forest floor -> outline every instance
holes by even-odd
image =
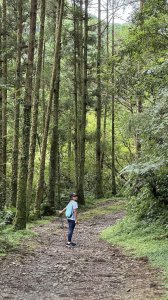
[[[101,231],[123,217],[124,212],[109,213],[99,216],[95,216],[87,220],[81,220],[80,224],[75,227],[74,240],[78,246],[71,248],[66,248],[64,238],[63,229],[60,228],[60,218],[48,224],[38,226],[33,229],[38,235],[23,242],[21,246],[13,252],[9,253],[6,257],[0,259],[0,299],[35,300],[109,300],[128,299],[132,300],[161,299],[165,294],[165,290],[161,283],[161,272],[151,267],[146,258],[134,258],[125,254],[121,249],[108,244],[100,239],[99,235]]]

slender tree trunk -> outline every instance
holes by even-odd
[[[80,135],[81,133],[80,153],[80,165],[79,182],[78,191],[79,203],[83,204],[85,203],[84,192],[84,180],[85,160],[85,138],[86,120],[86,116],[87,96],[87,80],[88,82],[87,75],[87,53],[88,33],[88,0],[85,0],[85,9],[84,28],[84,64],[83,62],[84,67],[83,86],[83,93],[82,112],[81,130]]]
[[[43,139],[42,143],[41,158],[40,169],[39,174],[39,178],[37,186],[36,196],[35,201],[35,215],[40,218],[40,211],[44,188],[44,178],[45,164],[46,152],[48,135],[50,119],[51,108],[52,106],[52,101],[54,92],[56,77],[57,79],[58,70],[58,66],[59,54],[61,38],[62,27],[62,23],[64,7],[64,0],[61,0],[60,9],[59,19],[58,30],[56,30],[55,45],[55,50],[53,70],[52,74],[50,92],[49,99],[46,116],[45,126]]]
[[[59,133],[58,129],[59,113],[59,100],[60,80],[60,72],[61,52],[61,36],[60,38],[60,42],[58,45],[57,67],[57,71],[55,85],[54,91],[53,106],[53,126],[51,142],[50,155],[50,159],[49,180],[49,186],[48,201],[51,213],[55,213],[55,208],[59,206],[59,201],[58,196],[56,200],[56,182],[58,182],[58,168],[57,163],[58,165],[59,145]],[[60,7],[58,7],[58,11],[60,12]],[[60,19],[56,18],[58,19],[58,24],[59,20]],[[59,24],[56,26],[59,27]],[[59,28],[56,29],[59,30]]]
[[[76,191],[78,187],[79,167],[79,156],[78,158],[79,151],[78,147],[79,143],[78,144],[79,139],[78,134],[78,92],[77,73],[77,15],[76,4],[75,0],[74,0],[73,5],[73,12],[74,16],[73,20],[74,24],[74,91],[75,117],[75,187]]]
[[[27,211],[29,214],[29,208],[31,201],[32,193],[32,189],[34,173],[34,163],[35,157],[36,143],[37,135],[38,117],[38,113],[39,101],[40,93],[41,75],[42,71],[43,53],[44,34],[45,16],[45,12],[46,0],[41,0],[41,6],[40,25],[40,29],[38,47],[38,58],[36,70],[36,77],[34,95],[33,100],[32,117],[32,121],[30,138],[29,159],[28,171],[27,190]]]
[[[109,98],[109,77],[107,76],[107,88],[105,104],[104,113],[103,133],[102,149],[101,158],[101,162],[102,176],[103,176],[104,158],[105,154],[106,136],[106,132],[107,114],[107,105]],[[107,64],[106,62],[107,68],[107,73],[108,75],[109,69],[109,1],[107,0],[106,6],[107,4],[106,17],[106,52]]]
[[[137,159],[140,158],[141,154],[141,146],[140,135],[138,131],[138,128],[137,130],[135,142],[136,150],[136,155]],[[142,113],[142,101],[141,96],[140,96],[137,101],[137,112],[138,114]]]
[[[4,87],[2,89],[2,104],[3,102],[2,109],[2,126],[3,146],[3,184],[2,203],[2,207],[4,207],[6,202],[6,179],[7,181],[6,175],[7,155],[7,70],[7,22],[7,4],[6,0],[3,0],[2,13],[2,48],[3,52],[2,71],[2,78]]]
[[[97,120],[96,139],[96,198],[100,198],[103,196],[102,183],[102,179],[101,160],[101,105],[102,107],[101,100],[101,0],[98,0],[98,44],[97,63],[97,108],[96,113],[97,111]]]
[[[44,40],[43,59],[43,64],[42,79],[42,103],[43,119],[43,127],[42,132],[44,132],[45,122],[46,105],[45,98],[46,98],[45,87],[45,42]]]
[[[115,169],[115,93],[114,89],[115,79],[115,67],[114,63],[115,47],[115,39],[114,41],[115,35],[114,37],[115,33],[114,16],[114,0],[113,0],[112,7],[113,5],[112,10],[113,10],[112,13],[112,59],[113,57],[112,66],[112,86],[113,84],[112,91],[112,195],[115,195],[116,193],[116,183],[115,176],[116,178]]]
[[[106,137],[106,131],[107,115],[107,105],[105,102],[104,115],[103,130],[103,137],[102,146],[101,161],[101,170],[103,170],[104,162],[105,151]]]
[[[136,155],[137,160],[139,157],[140,159],[141,153],[141,146],[140,135],[138,131],[138,128],[137,131],[135,138]],[[140,95],[139,98],[137,100],[137,114],[142,113],[142,108],[143,110],[142,103],[142,98]],[[140,12],[143,13],[143,9],[145,0],[140,0]],[[141,68],[141,64],[139,61],[138,63],[138,72],[140,73]],[[144,20],[143,22],[143,18],[142,18],[140,27],[141,25],[142,27]]]
[[[26,205],[26,197],[27,179],[28,167],[29,151],[30,129],[31,109],[32,87],[33,69],[34,59],[35,37],[36,26],[37,4],[37,0],[31,0],[30,23],[29,43],[28,54],[28,64],[26,76],[25,90],[24,105],[23,120],[22,143],[21,157],[20,164],[20,168],[18,186],[17,202],[16,209],[16,216],[15,221],[14,228],[18,230],[26,228],[26,212],[27,214]]]
[[[60,161],[60,151],[59,140],[58,143],[58,151],[57,164],[57,168],[58,172],[57,170],[58,177],[56,183],[56,190],[57,196],[58,206],[60,209],[61,199],[61,187],[60,189],[61,176]]]
[[[83,91],[84,77],[83,79],[84,73],[83,75],[84,64],[83,59],[84,61],[83,46],[83,0],[80,0],[80,6],[78,6],[78,17],[76,21],[77,34],[76,38],[77,50],[77,76],[78,80],[77,81],[77,85],[78,95],[77,93],[78,102],[77,107],[78,105],[77,112],[78,116],[77,120],[78,126],[78,142],[77,140],[78,146],[78,186],[79,184],[80,160],[81,148],[80,150],[81,144],[81,139],[80,134],[82,126],[82,117],[83,97]]]
[[[3,196],[3,146],[2,129],[2,89],[0,86],[0,210],[2,210],[3,206],[3,200],[2,202]],[[0,4],[0,78],[2,78],[2,8]]]
[[[19,145],[19,128],[20,108],[21,84],[21,63],[22,45],[22,41],[23,21],[22,11],[23,7],[23,0],[18,0],[17,5],[17,52],[16,69],[16,73],[15,94],[15,106],[14,127],[14,135],[13,142],[12,163],[12,168],[11,189],[11,205],[15,207],[16,206],[17,192],[18,171],[18,165]]]
[[[70,107],[69,114],[69,119],[68,134],[68,176],[70,180],[71,178],[71,169],[72,153],[72,128],[71,113],[71,109]]]

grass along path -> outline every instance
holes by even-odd
[[[123,218],[124,213],[116,210],[116,203],[108,201],[107,203],[99,204],[99,208],[91,208],[100,211],[96,215],[92,213],[92,218],[89,218],[86,212],[81,214],[81,221],[78,227],[76,228],[74,237],[78,246],[72,249],[66,249],[63,232],[60,226],[60,220],[57,218],[53,223],[37,225],[33,230],[35,236],[25,240],[21,247],[14,252],[9,254],[6,258],[1,258],[0,271],[0,283],[1,289],[0,300],[6,299],[15,300],[44,300],[42,299],[55,300],[119,300],[134,300],[161,299],[165,292],[164,288],[159,284],[160,274],[157,270],[150,267],[146,260],[132,258],[126,255],[118,248],[109,245],[105,242],[100,240],[100,233],[108,226],[114,225],[118,219]],[[114,203],[115,212],[111,210]]]
[[[106,240],[111,244],[117,245],[125,249],[127,254],[131,252],[133,256],[138,257],[144,257],[155,267],[159,267],[164,270],[164,274],[162,278],[163,283],[168,287],[168,237],[166,233],[165,225],[161,225],[159,221],[154,223],[147,223],[143,221],[138,222],[132,217],[128,217],[123,220],[121,220],[113,226],[105,229],[101,234],[102,239]]]

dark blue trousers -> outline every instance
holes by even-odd
[[[68,242],[71,242],[72,237],[75,226],[76,225],[74,220],[69,220],[68,218],[68,227],[69,225],[68,232]]]

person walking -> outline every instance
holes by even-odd
[[[68,228],[67,241],[66,245],[67,247],[76,246],[76,245],[77,244],[72,242],[72,238],[75,226],[78,224],[78,205],[77,200],[78,202],[78,197],[76,193],[70,193],[70,200],[68,204],[65,208],[60,211],[59,212],[60,215],[64,213],[64,211],[67,219],[68,224]]]

